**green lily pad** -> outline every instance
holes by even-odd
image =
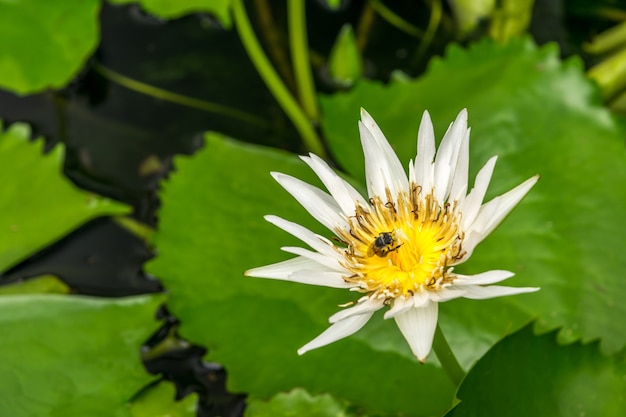
[[[158,326],[153,318],[156,308],[163,300],[163,296],[145,296],[120,299],[101,299],[86,297],[55,295],[13,295],[0,297],[0,322],[5,335],[0,343],[0,355],[3,359],[0,363],[0,408],[4,415],[15,417],[28,416],[127,416],[127,403],[137,391],[154,378],[145,371],[140,360],[140,346]]]
[[[626,346],[626,323],[614,317],[626,317],[626,282],[623,278],[626,272],[623,236],[626,232],[626,216],[622,215],[626,202],[626,151],[624,145],[625,128],[601,105],[597,89],[584,75],[580,61],[574,59],[562,63],[554,46],[538,48],[527,38],[502,45],[487,41],[473,45],[467,50],[451,46],[444,58],[433,62],[425,76],[415,81],[395,81],[387,85],[361,81],[350,93],[322,98],[323,127],[333,153],[345,169],[357,178],[363,179],[363,163],[355,120],[362,106],[377,120],[405,163],[415,157],[417,128],[424,109],[431,113],[437,137],[441,137],[461,108],[468,107],[471,130],[471,178],[491,155],[500,155],[487,199],[502,193],[535,174],[541,174],[541,180],[497,230],[478,247],[470,260],[456,270],[469,274],[495,269],[506,269],[517,273],[506,285],[542,287],[538,293],[484,301],[456,300],[440,306],[442,328],[466,366],[477,359],[497,340],[520,327],[531,318],[538,317],[537,330],[544,331],[560,327],[559,340],[564,343],[580,339],[587,341],[599,338],[604,352],[615,352]]]
[[[14,124],[6,132],[0,127],[0,213],[0,271],[4,270],[58,239],[73,229],[89,220],[102,215],[127,213],[130,209],[123,205],[80,190],[62,175],[63,146],[59,145],[43,156],[43,141],[29,142],[29,128],[22,124]]]
[[[146,12],[165,19],[174,19],[188,14],[206,12],[214,14],[226,28],[230,28],[232,23],[230,13],[230,5],[232,0],[109,0],[114,4],[120,4],[139,3]]]
[[[0,295],[49,293],[58,294],[66,294],[70,292],[70,288],[63,282],[56,277],[51,275],[47,275],[8,285],[0,286]]]
[[[481,359],[465,378],[459,389],[458,396],[461,402],[452,412],[448,413],[448,417],[495,416],[525,417],[530,415],[538,417],[565,416],[590,416],[617,417],[622,416],[626,405],[626,363],[623,352],[615,356],[605,356],[599,352],[597,343],[582,345],[578,343],[567,346],[558,346],[553,332],[540,336],[533,336],[532,327],[528,326],[498,343]]]
[[[196,412],[197,393],[191,394],[178,401],[175,400],[176,389],[171,382],[163,381],[156,385],[148,388],[134,399],[130,405],[129,409],[131,417],[196,417]]]
[[[300,389],[295,389],[287,393],[279,393],[267,401],[249,400],[245,415],[247,417],[345,417],[356,416],[356,414],[349,411],[346,402],[339,401],[328,394],[313,396],[304,390]],[[366,417],[364,414],[358,414],[362,417]]]
[[[228,389],[232,392],[246,392],[257,398],[269,398],[276,393],[302,387],[312,394],[329,393],[338,399],[345,400],[369,410],[402,413],[409,416],[440,415],[452,405],[455,388],[440,368],[432,362],[422,365],[401,349],[377,348],[368,340],[349,338],[298,357],[296,350],[328,327],[328,317],[339,309],[337,305],[355,299],[358,295],[344,290],[311,286],[242,276],[243,270],[292,257],[280,252],[279,247],[299,243],[262,219],[263,214],[273,213],[303,224],[321,233],[327,233],[269,175],[272,170],[288,173],[317,184],[307,166],[291,154],[233,142],[213,133],[207,137],[206,148],[192,158],[182,157],[176,160],[177,171],[163,186],[160,226],[154,238],[160,255],[148,265],[149,270],[160,278],[172,295],[167,305],[181,321],[180,333],[185,339],[208,346],[210,359],[222,364],[229,370]]]
[[[21,94],[27,94],[41,91],[47,88],[59,88],[64,86],[77,74],[96,47],[99,40],[99,30],[98,17],[100,6],[100,0],[86,0],[82,1],[66,0],[45,1],[37,0],[15,0],[0,2],[0,87]]]

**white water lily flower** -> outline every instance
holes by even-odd
[[[324,161],[315,155],[301,157],[320,178],[328,193],[288,175],[272,172],[273,177],[316,219],[337,236],[338,245],[297,224],[272,215],[265,217],[268,221],[303,241],[311,248],[285,247],[281,249],[298,256],[289,260],[246,271],[247,276],[270,278],[338,288],[345,288],[365,294],[352,306],[342,310],[330,317],[331,327],[298,350],[299,355],[353,334],[363,327],[376,311],[386,306],[385,320],[393,317],[417,359],[424,362],[431,349],[437,322],[438,303],[459,297],[482,299],[531,292],[539,288],[518,288],[490,285],[514,276],[510,271],[493,270],[470,276],[455,274],[452,267],[467,260],[475,248],[507,215],[537,182],[539,176],[534,176],[506,193],[482,204],[496,161],[493,156],[478,173],[472,190],[468,194],[469,132],[466,110],[461,111],[449,128],[436,153],[433,127],[428,112],[424,112],[418,135],[416,160],[409,163],[408,177],[394,151],[371,116],[362,108],[359,129],[365,160],[368,197],[364,197],[330,168]]]

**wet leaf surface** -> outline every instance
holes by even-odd
[[[96,49],[99,39],[98,15],[100,6],[100,0],[87,0],[78,2],[71,0],[58,0],[47,2],[35,0],[17,0],[0,3],[0,24],[2,36],[0,36],[0,88],[4,88],[20,94],[28,94],[38,92],[48,88],[59,88],[64,86],[74,78],[84,65],[90,55]]]
[[[563,346],[557,344],[555,331],[538,337],[534,335],[530,325],[505,338],[493,347],[476,365],[465,378],[457,394],[462,403],[445,416],[456,417],[503,415],[514,417],[532,415],[537,417],[560,416],[621,416],[626,405],[626,362],[623,353],[612,356],[605,356],[599,351],[597,343],[583,345],[579,343]]]
[[[159,296],[145,296],[112,300],[75,296],[53,295],[8,295],[0,297],[0,320],[2,328],[11,336],[0,341],[0,354],[3,358],[0,368],[3,377],[0,381],[0,407],[4,414],[16,417],[37,415],[56,416],[128,416],[126,405],[133,395],[153,378],[144,371],[139,355],[139,347],[157,325],[153,317],[154,311],[163,298]]]
[[[131,417],[196,417],[196,408],[197,394],[190,395],[181,400],[175,400],[175,391],[173,385],[167,382],[161,382],[156,385],[148,388],[138,396],[134,398],[129,410]]]
[[[313,396],[301,389],[295,389],[286,393],[279,393],[267,401],[253,400],[249,402],[245,417],[252,417],[298,416],[307,417],[328,417],[332,416],[343,417],[355,416],[356,414],[349,412],[345,403],[337,400],[328,394]],[[362,414],[357,415],[367,417]]]

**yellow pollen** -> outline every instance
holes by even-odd
[[[419,291],[438,291],[442,285],[451,281],[448,272],[450,265],[463,256],[461,244],[463,239],[459,224],[461,216],[454,204],[440,205],[433,194],[422,195],[420,187],[413,185],[410,194],[403,192],[394,200],[388,190],[385,201],[378,196],[370,199],[371,207],[357,206],[355,215],[348,218],[350,230],[336,230],[338,237],[346,243],[344,266],[354,274],[345,280],[356,283],[362,292],[368,293],[370,297],[379,297],[387,299],[411,295]]]

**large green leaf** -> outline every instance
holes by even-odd
[[[356,415],[348,410],[347,404],[334,398],[328,394],[313,396],[304,390],[300,389],[295,389],[287,393],[279,393],[273,397],[268,401],[252,400],[248,402],[245,417],[346,417]],[[366,417],[365,415],[359,414],[360,417]]]
[[[230,6],[231,0],[109,0],[114,4],[118,4],[139,3],[145,11],[157,16],[168,19],[172,19],[180,17],[186,14],[204,12],[213,13],[227,29],[231,26]]]
[[[46,275],[19,282],[13,283],[9,285],[0,286],[0,295],[27,294],[40,294],[44,293],[61,294],[66,294],[70,292],[70,288],[66,284],[56,277],[51,275]]]
[[[497,231],[478,247],[470,261],[457,270],[474,273],[492,269],[508,269],[518,274],[507,283],[516,286],[540,286],[542,291],[532,294],[485,301],[457,300],[444,304],[440,310],[443,329],[466,365],[475,360],[503,335],[518,328],[531,317],[538,316],[537,328],[542,331],[562,326],[559,337],[562,342],[601,338],[601,347],[608,352],[618,351],[626,344],[626,323],[614,317],[626,317],[626,280],[626,260],[623,236],[626,232],[626,152],[623,139],[626,132],[601,105],[595,87],[585,78],[579,60],[561,62],[553,45],[538,49],[528,40],[517,40],[504,45],[484,41],[465,50],[451,46],[445,58],[434,62],[424,77],[412,82],[394,81],[387,85],[361,81],[350,93],[323,98],[324,130],[334,154],[342,166],[357,178],[363,178],[363,163],[355,120],[361,107],[365,107],[379,123],[405,163],[415,156],[418,123],[425,108],[430,111],[439,139],[461,108],[468,107],[471,130],[471,171],[473,176],[491,155],[500,155],[488,197],[502,193],[538,172],[542,179]]]
[[[155,386],[150,387],[133,399],[129,409],[131,417],[196,417],[196,412],[197,394],[193,393],[178,401],[175,400],[176,390],[172,383],[166,381],[162,381]]]
[[[100,0],[57,0],[51,1],[35,0],[0,1],[0,87],[22,94],[37,92],[50,87],[57,88],[62,87],[70,81],[82,67],[86,60],[96,47],[99,39],[98,15],[100,6]]]
[[[87,297],[52,295],[13,295],[0,297],[0,325],[4,335],[0,342],[0,409],[3,415],[14,417],[47,416],[106,417],[127,415],[127,403],[139,389],[153,378],[143,369],[139,352],[140,346],[155,328],[154,311],[163,300],[161,296],[145,296],[120,299],[99,299]]]
[[[229,371],[229,388],[231,392],[246,392],[258,398],[268,398],[276,392],[302,387],[314,395],[325,392],[372,410],[403,413],[416,416],[440,414],[452,404],[454,388],[440,368],[432,363],[421,365],[402,349],[373,345],[369,339],[349,338],[299,357],[295,350],[328,327],[327,318],[338,309],[337,305],[354,299],[359,295],[345,291],[242,276],[245,269],[292,257],[279,252],[279,247],[298,242],[261,219],[264,214],[273,213],[301,223],[321,233],[327,233],[268,175],[273,169],[315,182],[309,169],[293,155],[229,141],[217,135],[209,135],[206,149],[193,157],[176,159],[177,171],[163,187],[160,227],[154,239],[160,255],[147,267],[163,280],[172,297],[168,305],[182,323],[180,330],[182,337],[208,346],[210,359],[222,363]]]
[[[511,417],[595,416],[612,417],[622,416],[626,407],[626,363],[623,352],[610,358],[601,354],[596,343],[585,345],[578,343],[567,346],[558,346],[555,342],[555,334],[551,333],[536,337],[529,326],[506,338],[496,345],[481,359],[465,378],[457,394],[461,402],[448,416],[458,417],[504,416]]]
[[[119,214],[127,212],[128,208],[122,205],[80,190],[62,175],[62,161],[64,150],[63,145],[58,145],[46,155],[42,155],[43,141],[28,143],[29,131],[26,125],[15,124],[5,131],[0,127],[0,212],[0,272],[51,243],[88,220],[104,214]]]

